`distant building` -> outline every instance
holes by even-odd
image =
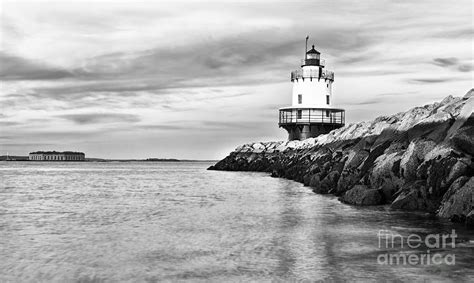
[[[85,159],[85,154],[81,152],[63,151],[65,152],[47,151],[36,151],[38,152],[33,152],[29,153],[29,160],[32,161],[84,161]]]
[[[325,61],[320,58],[320,52],[315,49],[313,44],[312,49],[305,52],[305,57],[302,61],[300,70],[291,72],[291,81],[293,84],[292,106],[284,107],[279,109],[279,126],[287,130],[289,135],[288,140],[302,140],[320,135],[329,133],[330,131],[344,126],[345,122],[345,109],[333,108],[333,99],[332,88],[334,80],[334,72],[325,69]]]

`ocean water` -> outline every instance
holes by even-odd
[[[312,194],[310,189],[292,181],[273,178],[261,173],[207,171],[208,162],[146,163],[78,163],[4,162],[0,165],[1,184],[0,196],[0,281],[110,282],[123,281],[144,282],[167,281],[252,281],[291,280],[376,281],[381,280],[426,281],[474,281],[474,231],[427,215],[389,211],[386,207],[353,207],[339,203],[335,197]],[[417,256],[428,253],[426,244],[414,249],[401,248],[394,239],[395,248],[380,245],[380,230],[404,236],[452,233],[453,228],[457,235],[455,246],[430,249],[430,255],[438,254],[442,259],[455,255],[455,264],[445,261],[440,264],[386,264],[378,260],[381,255],[407,253]]]

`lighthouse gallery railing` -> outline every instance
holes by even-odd
[[[319,78],[320,73],[319,69],[315,69],[317,70],[296,70],[291,72],[291,81],[293,81],[296,79],[306,78],[315,79]],[[327,79],[333,81],[334,81],[334,72],[326,70],[322,70],[321,77],[323,79]]]
[[[345,111],[342,109],[308,108],[297,108],[293,109],[279,109],[279,125],[294,124],[326,124],[341,125],[345,125]]]

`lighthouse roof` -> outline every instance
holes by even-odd
[[[310,50],[305,53],[307,54],[320,54],[320,52],[315,49],[314,45],[312,45],[312,49],[310,49]]]

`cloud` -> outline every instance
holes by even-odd
[[[379,96],[397,96],[402,95],[415,94],[418,92],[414,91],[407,91],[403,92],[395,92],[381,93],[377,95]]]
[[[192,125],[187,126],[180,124],[182,123],[172,122],[172,123],[164,124],[141,125],[137,125],[136,127],[141,129],[150,130],[155,130],[176,131],[186,129],[192,129],[196,127],[190,126]]]
[[[268,123],[275,123],[272,121],[264,121],[260,120],[260,123],[256,123],[255,125],[250,127],[248,124],[242,121],[224,121],[206,120],[198,121],[184,120],[179,121],[171,121],[166,124],[153,124],[137,125],[133,128],[137,128],[149,130],[170,131],[177,131],[186,130],[189,132],[196,133],[206,131],[220,131],[224,134],[229,134],[229,132],[234,132],[234,133],[251,131],[258,131],[258,129],[266,127]]]
[[[294,38],[282,40],[273,36],[266,35],[262,32],[254,32],[246,34],[209,41],[194,43],[192,49],[180,48],[159,47],[135,52],[106,54],[86,60],[83,67],[75,71],[85,78],[95,79],[100,78],[104,79],[131,78],[138,77],[142,78],[151,77],[157,80],[172,84],[177,81],[190,80],[202,78],[213,78],[232,77],[237,78],[242,72],[249,71],[256,72],[251,69],[257,67],[262,68],[281,64],[275,59],[292,54],[298,43]],[[267,41],[260,40],[263,36],[267,36]]]
[[[474,69],[472,64],[470,63],[461,63],[459,62],[460,60],[454,57],[449,57],[451,58],[435,58],[433,64],[443,67],[447,68],[451,68],[454,70],[461,72],[469,72],[473,70]]]
[[[378,56],[376,55],[378,54],[368,53],[363,54],[365,53],[360,54],[354,53],[353,54],[345,55],[344,54],[337,58],[337,61],[342,64],[353,64],[371,61]]]
[[[233,130],[240,129],[244,129],[249,128],[248,124],[242,121],[201,121],[201,126],[208,129],[219,130],[226,130],[224,129],[230,130],[235,129]]]
[[[71,114],[57,115],[56,117],[62,118],[73,122],[80,125],[89,124],[114,123],[133,123],[141,121],[138,115],[131,114],[109,113],[86,113],[84,114]]]
[[[448,57],[450,58],[437,58],[433,59],[433,64],[438,65],[436,66],[447,67],[452,66],[457,64],[459,60],[458,59],[453,57]]]
[[[455,80],[452,78],[439,78],[435,79],[427,78],[421,78],[419,79],[410,79],[406,80],[410,83],[415,84],[435,84],[447,82]]]
[[[458,66],[458,70],[461,72],[469,72],[473,70],[474,70],[474,66],[471,64],[463,64]]]
[[[310,45],[314,43],[330,69],[336,72],[335,101],[350,101],[346,110],[351,122],[372,118],[387,111],[401,111],[422,99],[426,100],[469,87],[471,82],[466,79],[472,69],[472,35],[470,1],[460,0],[454,5],[445,1],[393,1],[389,0],[353,2],[348,0],[330,1],[272,2],[241,3],[237,1],[208,3],[147,1],[138,3],[127,1],[99,2],[89,5],[82,1],[70,1],[53,5],[36,4],[19,0],[9,2],[2,25],[3,42],[0,56],[1,102],[6,118],[1,135],[11,137],[9,144],[29,137],[40,142],[87,145],[90,151],[100,152],[102,143],[116,157],[135,157],[142,152],[148,153],[161,148],[176,155],[211,157],[223,141],[233,148],[241,141],[284,138],[285,134],[277,125],[277,108],[291,102],[291,84],[288,77],[291,70],[298,68],[303,54],[305,35],[310,35]],[[160,136],[168,131],[177,139],[168,142]],[[140,144],[135,149],[131,144]]]
[[[456,28],[448,27],[441,31],[436,32],[431,34],[433,37],[451,39],[461,39],[466,38],[470,40],[474,35],[474,29],[468,23],[468,27]]]
[[[369,105],[376,104],[384,102],[384,99],[378,98],[374,98],[372,99],[368,99],[356,102],[350,102],[344,104],[346,105]]]
[[[38,61],[34,61],[0,52],[0,79],[5,80],[55,80],[67,78],[73,76],[73,74],[63,69],[50,66],[47,65]]]
[[[57,144],[51,143],[46,143],[28,142],[21,142],[19,143],[2,143],[0,144],[1,146],[10,147],[15,147],[32,146],[36,146],[34,147],[43,146],[53,146]]]
[[[0,121],[0,126],[13,126],[20,125],[21,123],[14,121]]]

